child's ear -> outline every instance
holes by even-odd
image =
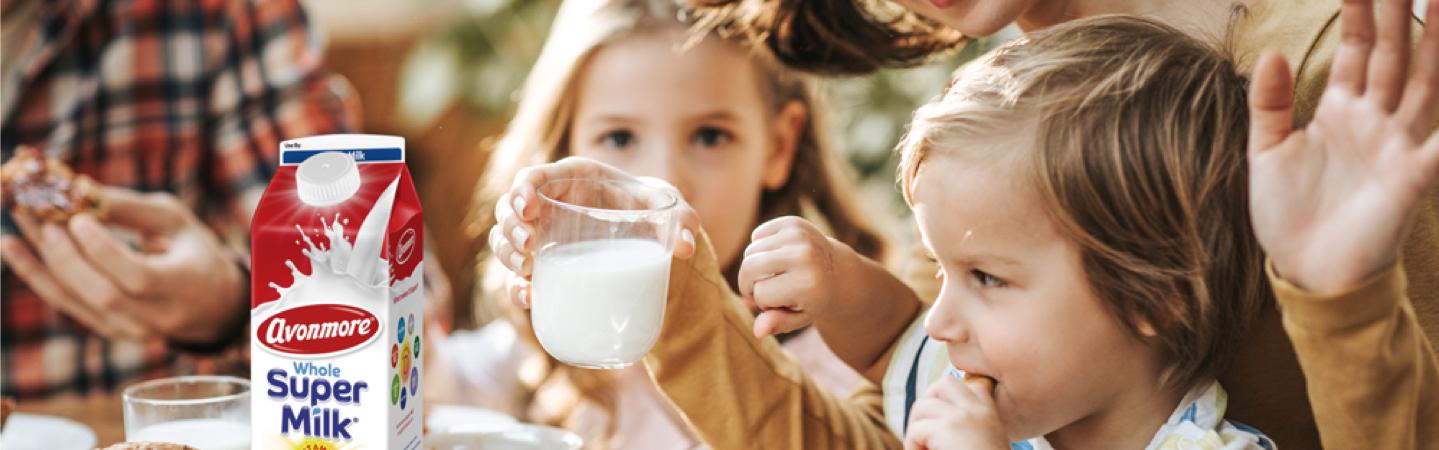
[[[788,181],[799,143],[808,123],[808,110],[802,102],[796,101],[790,101],[775,115],[773,124],[775,145],[766,161],[764,179],[764,187],[768,190],[776,190],[784,186]]]

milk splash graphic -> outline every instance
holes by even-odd
[[[379,255],[384,237],[383,229],[390,214],[389,204],[393,202],[394,193],[398,185],[398,179],[384,191],[377,203],[385,206],[372,209],[357,233],[354,245],[345,238],[344,227],[349,221],[336,213],[328,223],[323,216],[317,216],[320,223],[319,232],[331,243],[328,248],[323,244],[317,245],[299,224],[294,227],[304,244],[301,252],[310,262],[310,275],[303,274],[290,259],[284,262],[294,281],[289,287],[283,287],[275,282],[269,282],[267,286],[279,294],[280,300],[263,305],[252,312],[252,317],[271,313],[275,311],[314,302],[327,296],[339,296],[364,300],[383,299],[390,280],[390,264]],[[382,307],[382,303],[363,305],[368,309]],[[352,264],[352,261],[369,261],[371,264]]]
[[[422,216],[414,186],[405,167],[402,138],[370,135],[327,135],[282,142],[281,163],[252,220],[251,338],[252,420],[251,440],[257,449],[317,450],[326,449],[421,449],[422,404],[419,391],[423,294]],[[360,218],[358,229],[351,228],[353,218]]]

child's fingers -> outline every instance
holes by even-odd
[[[780,217],[766,221],[755,228],[752,232],[750,237],[752,242],[759,241],[776,233],[786,227],[785,217]]]
[[[598,161],[572,156],[553,163],[537,165],[523,168],[518,171],[509,191],[511,203],[516,216],[522,221],[530,221],[535,219],[538,212],[538,189],[546,182],[559,179],[574,178],[619,179],[630,177],[621,171]],[[561,199],[566,197],[567,192],[560,191],[556,192],[547,192],[554,198]]]
[[[742,297],[751,302],[753,293],[754,285],[760,281],[771,278],[783,272],[788,268],[785,264],[785,260],[781,258],[773,251],[769,251],[746,256],[743,260],[737,276],[737,286]]]
[[[1266,52],[1260,59],[1253,74],[1253,78],[1249,91],[1249,99],[1251,127],[1249,142],[1249,152],[1252,157],[1276,146],[1285,140],[1293,130],[1293,107],[1292,78],[1283,56],[1274,52]]]
[[[1408,73],[1409,55],[1411,42],[1410,23],[1412,19],[1412,0],[1385,0],[1380,6],[1377,40],[1370,58],[1366,91],[1384,111],[1394,111],[1399,102],[1404,84],[1404,80]]]
[[[797,302],[812,291],[812,281],[805,271],[791,271],[779,276],[769,278],[757,281],[754,285],[751,294],[752,298],[759,309],[764,310],[779,308],[786,308],[796,310],[803,309]]]
[[[939,433],[949,426],[945,419],[946,415],[952,412],[953,406],[938,397],[926,393],[916,400],[911,407],[904,433],[906,449],[927,449]]]
[[[687,203],[682,194],[675,186],[662,178],[647,176],[634,178],[640,182],[649,186],[667,191],[673,194],[677,202],[677,217],[679,238],[674,247],[673,257],[684,259],[690,258],[698,251],[696,238],[702,230],[702,224],[697,212]],[[615,169],[611,169],[617,172],[610,176],[625,177],[629,176]]]
[[[749,257],[761,253],[773,251],[783,247],[791,241],[780,235],[771,234],[766,236],[754,239],[747,245],[744,251],[744,257]]]
[[[514,192],[506,192],[497,199],[493,214],[497,224],[503,222],[506,218],[514,215],[515,211],[514,205],[516,197]]]
[[[494,211],[496,222],[490,233],[491,238],[489,243],[493,252],[499,255],[498,244],[507,244],[516,250],[527,255],[533,243],[534,229],[529,225],[522,222],[518,215],[518,210],[517,206],[525,203],[514,191],[503,195],[497,203]]]
[[[700,234],[702,227],[698,214],[686,204],[684,204],[678,218],[680,229],[680,238],[675,246],[674,254],[675,258],[686,259],[695,255],[698,252],[696,236]]]
[[[531,295],[530,283],[521,277],[513,276],[508,277],[506,289],[512,302],[522,309],[529,309],[531,306]]]
[[[785,309],[769,309],[761,312],[756,318],[753,331],[756,337],[763,337],[775,334],[794,331],[809,325],[810,319],[803,313]]]
[[[504,239],[515,251],[528,256],[534,243],[534,232],[531,226],[522,223],[512,215],[506,214],[507,215],[496,224],[496,228],[501,230],[500,234]]]
[[[1425,27],[1422,39],[1414,59],[1415,65],[1397,111],[1401,119],[1407,122],[1413,136],[1425,136],[1430,129],[1439,105],[1439,101],[1435,101],[1435,95],[1439,90],[1439,1],[1429,1],[1425,23],[1431,25]]]
[[[522,169],[511,189],[503,199],[503,206],[496,209],[496,214],[507,213],[520,220],[534,220],[538,204],[536,190],[545,178],[543,172],[537,169],[528,168]]]
[[[942,383],[936,383],[918,398],[912,407],[909,414],[910,426],[913,427],[915,423],[928,420],[941,418],[958,406],[949,399],[952,395],[941,392],[945,389],[935,387]]]
[[[502,228],[497,226],[492,228],[490,239],[491,250],[499,262],[508,269],[517,275],[523,277],[529,276],[528,267],[529,258],[525,255],[515,250],[508,238],[501,235]]]
[[[904,450],[929,450],[928,444],[931,440],[933,436],[943,424],[942,422],[929,420],[916,420],[912,416],[910,422],[906,428],[904,435]]]
[[[1340,43],[1334,58],[1330,77],[1331,85],[1346,89],[1356,94],[1364,93],[1368,68],[1368,64],[1375,41],[1375,34],[1372,4],[1374,0],[1344,0],[1340,16]]]
[[[797,216],[784,216],[769,220],[759,226],[752,232],[751,239],[753,241],[759,240],[770,236],[775,235],[787,230],[794,230],[799,233],[812,228],[814,226],[804,219]]]

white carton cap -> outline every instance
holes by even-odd
[[[355,161],[345,152],[325,152],[311,156],[299,165],[296,174],[296,184],[299,197],[305,203],[312,206],[329,206],[337,204],[353,196],[359,189],[361,181]]]

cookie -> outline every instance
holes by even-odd
[[[5,207],[14,213],[25,214],[47,222],[62,223],[75,215],[88,212],[100,216],[103,212],[99,184],[87,176],[74,174],[70,168],[56,159],[47,157],[39,150],[26,146],[20,146],[10,160],[0,166],[0,193]]]

